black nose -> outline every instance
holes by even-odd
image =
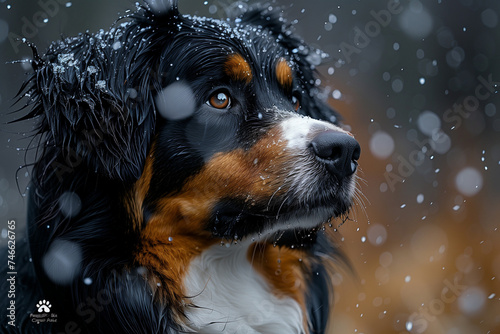
[[[354,138],[347,134],[331,130],[323,132],[318,135],[312,140],[311,145],[312,149],[318,160],[325,164],[328,171],[334,176],[339,179],[352,175],[357,170],[357,160],[359,159],[361,150],[359,143]]]

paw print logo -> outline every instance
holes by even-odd
[[[38,307],[38,312],[41,313],[49,313],[52,306],[49,301],[45,300],[40,300],[38,304],[36,304],[37,309]]]

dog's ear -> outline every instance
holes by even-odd
[[[307,45],[304,41],[294,34],[292,25],[282,16],[280,10],[271,6],[265,6],[247,9],[244,13],[240,14],[239,18],[242,22],[266,29],[274,35],[279,43],[287,50],[291,60],[294,64],[302,83],[303,92],[301,113],[307,116],[328,121],[337,124],[339,123],[341,119],[339,114],[332,108],[328,105],[326,96],[323,96],[321,89],[315,85],[316,66],[320,64],[325,55],[324,53]]]
[[[33,109],[22,119],[36,117],[39,121],[39,132],[45,135],[42,145],[55,148],[54,152],[60,157],[55,159],[68,162],[60,173],[79,167],[85,167],[109,178],[127,181],[137,180],[142,173],[147,153],[155,128],[154,95],[161,78],[158,72],[159,53],[151,49],[150,39],[152,20],[166,19],[177,16],[177,1],[150,1],[150,7],[142,6],[132,17],[131,22],[118,25],[109,31],[95,34],[82,34],[75,38],[68,38],[52,44],[43,57],[38,56],[36,49],[32,47],[34,55],[32,63],[34,71],[24,86],[23,92],[30,98],[28,104]]]

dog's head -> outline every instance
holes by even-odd
[[[337,125],[338,115],[318,97],[319,89],[315,81],[313,59],[320,56],[291,33],[289,26],[270,8],[248,11],[231,22],[180,15],[175,1],[153,1],[133,15],[131,21],[108,33],[81,36],[54,44],[43,60],[34,57],[33,101],[38,102],[30,116],[43,114],[42,129],[49,134],[49,142],[66,154],[77,155],[89,169],[109,179],[134,184],[136,204],[129,206],[138,223],[143,226],[158,217],[176,219],[230,239],[271,231],[314,227],[346,212],[351,204],[360,149],[353,137]]]
[[[155,93],[157,120],[156,134],[143,177],[144,208],[152,215],[175,211],[184,221],[209,222],[208,227],[212,233],[232,239],[272,230],[316,227],[330,218],[342,214],[349,208],[354,189],[354,176],[360,152],[359,146],[349,133],[329,122],[315,120],[303,115],[311,115],[336,121],[336,114],[318,98],[314,78],[314,67],[310,62],[311,50],[293,36],[282,21],[268,10],[250,11],[232,23],[181,16],[171,7],[159,17],[151,16],[147,23],[157,27],[156,36],[147,35],[152,48],[157,48],[160,61],[158,65],[159,86]],[[176,203],[176,209],[172,210],[172,202]]]

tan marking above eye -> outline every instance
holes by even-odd
[[[284,58],[280,58],[280,59],[276,65],[276,73],[277,79],[279,83],[282,87],[288,88],[292,86],[293,75],[292,70],[288,62]]]
[[[224,65],[224,70],[227,75],[236,80],[242,81],[248,84],[252,79],[252,72],[250,66],[246,60],[239,54],[233,54],[229,56]]]

